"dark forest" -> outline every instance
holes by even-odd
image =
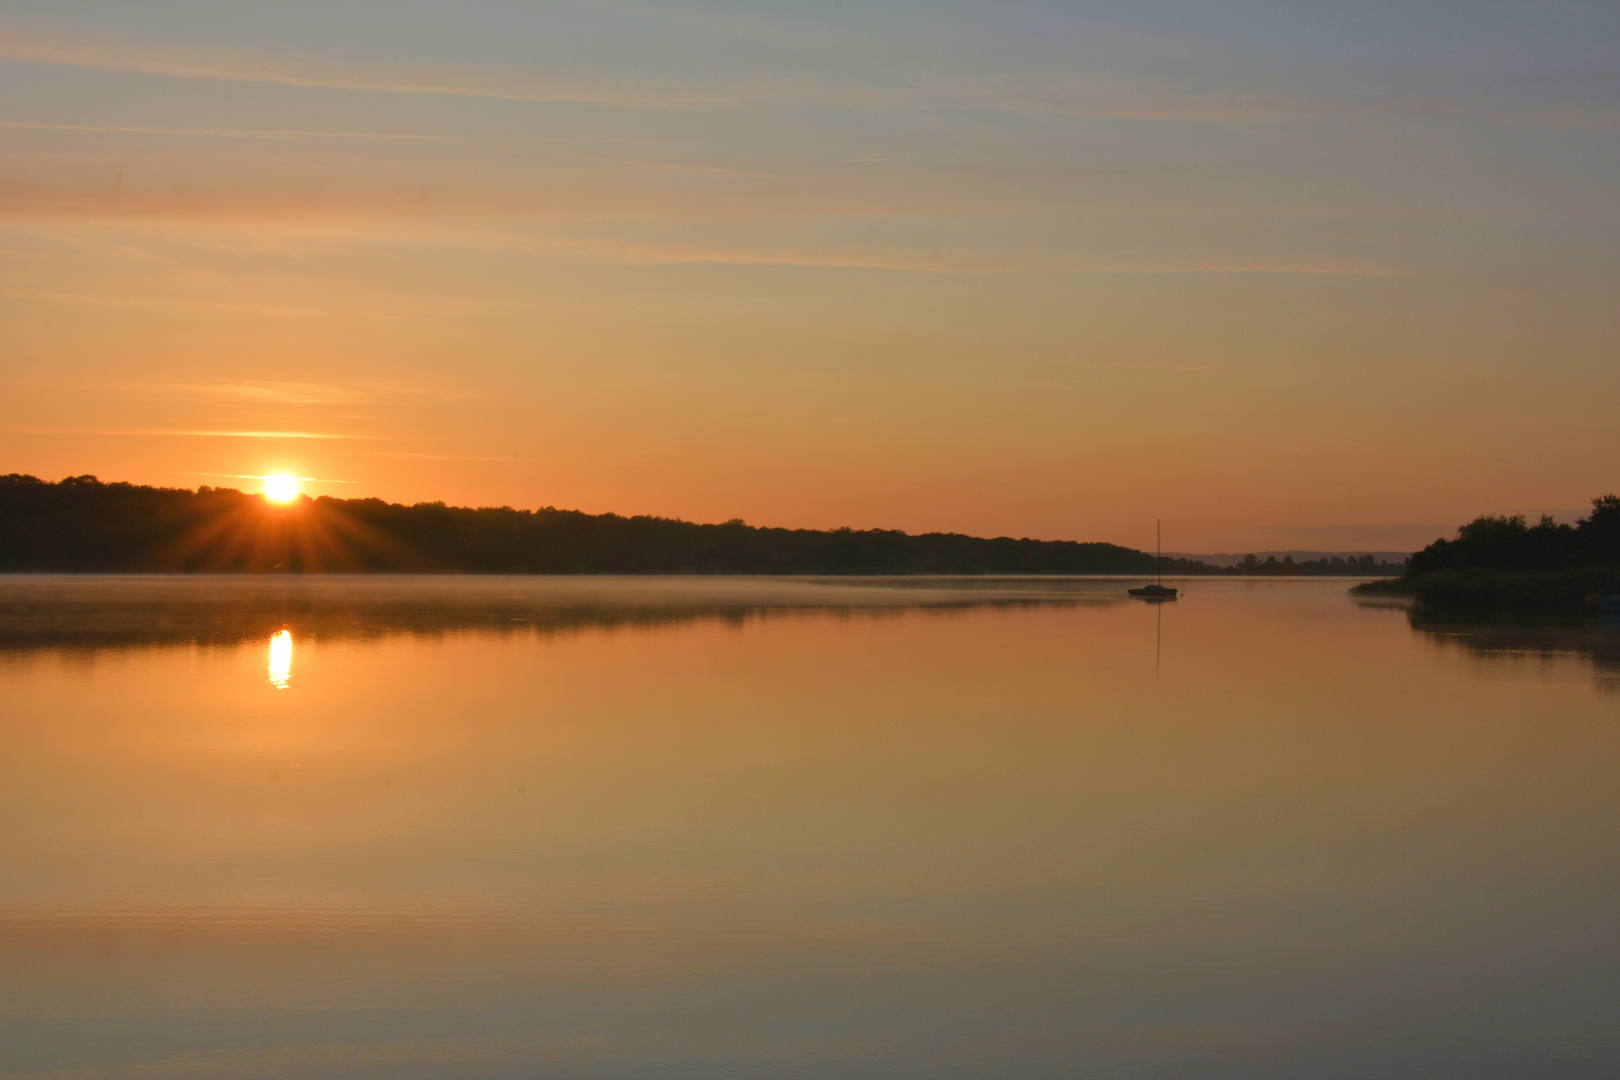
[[[944,533],[912,535],[896,530],[819,530],[754,527],[737,520],[714,525],[650,516],[592,515],[569,509],[451,508],[442,503],[394,504],[377,499],[302,498],[285,507],[233,489],[201,487],[195,491],[102,482],[89,475],[53,483],[13,473],[0,478],[0,570],[34,572],[410,572],[665,574],[1154,574],[1366,575],[1399,574],[1403,567],[1364,558],[1300,562],[1251,559],[1229,570],[1186,559],[1164,559],[1116,544],[977,537]]]

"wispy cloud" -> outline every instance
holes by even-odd
[[[391,141],[497,143],[552,141],[542,136],[524,135],[486,135],[462,133],[426,133],[344,130],[212,128],[79,124],[0,120],[0,128],[16,130],[185,137],[276,140],[313,139],[349,139]]]
[[[505,463],[535,463],[543,460],[538,459],[509,456],[472,456],[425,452],[397,451],[365,451],[358,456],[373,458],[442,462]],[[546,459],[544,463],[559,463]]]
[[[427,380],[400,378],[371,378],[357,380],[352,384],[368,394],[428,397],[443,401],[468,400],[482,398],[483,394]]]
[[[138,386],[118,385],[114,388],[122,393],[134,392],[157,397],[203,402],[237,402],[272,405],[317,406],[326,405],[349,405],[385,397],[428,397],[443,401],[475,399],[482,395],[422,380],[383,378],[356,380],[343,384],[273,381],[214,380],[196,381],[174,381]],[[375,419],[369,416],[348,416],[334,417],[329,414],[325,419]]]
[[[228,81],[391,94],[453,96],[529,102],[567,102],[652,108],[733,104],[759,95],[761,87],[742,90],[702,86],[695,80],[654,86],[649,80],[627,80],[621,75],[598,75],[440,66],[337,63],[314,56],[281,54],[222,47],[205,48],[0,30],[0,59],[183,79]]]
[[[967,275],[1249,274],[1390,277],[1409,276],[1410,271],[1369,263],[1325,260],[1197,258],[1182,259],[1090,260],[1040,256],[1002,256],[975,254],[935,255],[834,250],[728,247],[571,238],[544,238],[522,244],[539,253],[569,254],[612,262],[657,265],[708,264],[845,269]]]
[[[371,240],[428,242],[437,246],[513,251],[537,257],[636,266],[720,265],[970,276],[1067,275],[1250,275],[1397,278],[1413,276],[1409,269],[1374,262],[1325,258],[1270,257],[1250,258],[1218,254],[1144,256],[1125,258],[1078,258],[1058,254],[973,251],[920,252],[875,247],[866,250],[679,243],[571,236],[535,236],[503,230],[471,228],[422,234],[388,234]],[[425,317],[361,311],[206,302],[187,298],[99,296],[0,287],[0,295],[59,303],[173,307],[252,312],[270,318],[351,318],[432,321]],[[264,383],[214,393],[273,400],[279,391]],[[444,396],[443,388],[415,392]],[[341,242],[354,242],[363,238],[344,235]]]
[[[70,305],[171,308],[202,312],[247,313],[269,318],[292,320],[330,318],[413,322],[432,321],[422,316],[360,310],[203,300],[192,297],[170,296],[140,296],[74,293],[46,290],[0,287],[0,296]]]
[[[457,143],[504,145],[552,145],[567,141],[553,136],[530,134],[496,134],[343,130],[174,127],[60,123],[0,119],[0,129],[91,134],[116,134],[207,139],[211,138],[278,141],[301,140],[361,140],[391,142]],[[548,156],[550,160],[586,163],[673,172],[688,172],[749,179],[807,181],[806,177],[710,164],[574,153],[554,149]],[[871,163],[886,159],[846,159],[838,164]]]
[[[228,479],[268,480],[271,474],[226,474],[210,472],[201,472],[193,471],[182,475]],[[292,478],[302,482],[311,482],[327,484],[357,484],[361,481],[301,476]]]
[[[363,440],[375,438],[376,436],[306,431],[161,429],[115,429],[25,428],[10,427],[3,430],[16,434],[59,436],[163,437],[237,438],[260,439],[340,440]]]
[[[222,47],[200,47],[0,29],[0,59],[180,79],[243,82],[300,88],[649,109],[731,108],[775,101],[868,108],[904,105],[1163,122],[1262,123],[1309,117],[1419,118],[1439,117],[1556,127],[1613,129],[1620,126],[1620,109],[1606,101],[1528,103],[1488,92],[1430,93],[1393,86],[1333,85],[1304,77],[1292,85],[1255,85],[1240,71],[1203,85],[1177,85],[1093,72],[1082,76],[1036,71],[1012,79],[921,69],[841,70],[838,79],[827,78],[815,64],[802,71],[736,69],[655,75],[618,71],[340,62],[316,56]],[[493,139],[487,136],[304,131],[258,132],[223,129],[96,128],[14,122],[3,126],[264,138]]]
[[[1309,87],[1181,86],[1126,79],[1091,78],[1068,80],[1039,80],[987,88],[990,98],[1009,111],[1152,121],[1216,123],[1260,123],[1315,116],[1369,116],[1402,117],[1456,112],[1456,107],[1425,98],[1385,91],[1372,93],[1350,88]]]
[[[1033,77],[1014,81],[915,72],[911,78],[872,79],[846,73],[835,83],[813,76],[739,72],[703,79],[679,76],[658,81],[606,72],[594,74],[433,66],[338,63],[318,57],[216,47],[208,48],[0,30],[0,59],[192,80],[215,80],[376,93],[468,97],[541,103],[547,102],[659,108],[730,107],[757,101],[807,101],[863,106],[942,102],[999,111],[1153,120],[1244,122],[1343,109],[1342,105],[1276,90],[1185,90],[1093,75],[1081,80]],[[193,129],[196,134],[243,137],[250,133],[224,129]],[[255,137],[305,137],[311,132],[254,133]],[[129,128],[130,133],[172,134],[176,131]],[[353,137],[391,137],[350,132]]]
[[[1122,361],[1097,364],[1092,366],[1103,369],[1160,372],[1176,374],[1259,374],[1263,369],[1249,365],[1214,364],[1142,361]]]
[[[307,405],[352,404],[366,399],[367,395],[353,389],[334,385],[306,383],[253,383],[221,380],[197,383],[171,383],[150,387],[149,391],[164,396],[199,401],[241,401],[272,404]]]

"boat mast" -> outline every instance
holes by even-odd
[[[1156,560],[1157,582],[1162,588],[1162,521],[1156,518],[1156,541],[1157,553]]]

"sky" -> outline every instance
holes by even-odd
[[[899,2],[304,2],[0,0],[0,472],[253,489],[268,472],[293,472],[312,494],[638,513],[798,527],[879,527],[1151,545],[1159,518],[1168,551],[1413,549],[1482,512],[1573,515],[1620,484],[1620,4],[1609,2]]]

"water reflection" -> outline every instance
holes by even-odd
[[[271,637],[269,645],[268,666],[268,679],[272,687],[283,690],[288,688],[293,649],[293,640],[289,631],[283,630]]]
[[[212,580],[0,585],[0,1077],[181,1078],[786,1078],[1217,1080],[1377,1076],[1614,1077],[1620,1065],[1620,754],[1613,704],[1566,651],[1551,665],[1464,663],[1397,611],[1357,608],[1337,582],[1198,582],[1185,603],[1142,609],[1115,582],[833,583],[512,579],[296,582]],[[287,650],[297,644],[300,693],[266,693],[267,642]]]
[[[229,645],[266,639],[286,629],[303,643],[372,639],[399,634],[434,636],[466,631],[523,636],[576,632],[589,627],[671,626],[695,620],[722,619],[736,626],[758,618],[815,612],[893,614],[910,609],[963,610],[980,607],[1105,606],[1126,602],[1119,579],[959,578],[738,578],[299,576],[8,576],[0,575],[0,652],[81,651],[152,645]]]
[[[1483,671],[1543,670],[1559,664],[1590,666],[1596,688],[1610,694],[1620,694],[1620,619],[1606,617],[1575,622],[1529,622],[1505,620],[1486,622],[1449,619],[1414,608],[1408,615],[1410,625],[1426,638],[1447,649],[1459,649],[1473,659]]]

